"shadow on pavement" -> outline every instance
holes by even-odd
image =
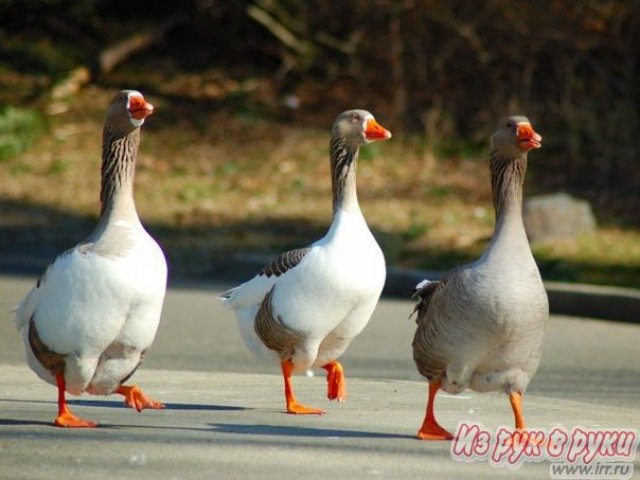
[[[165,410],[188,411],[244,411],[252,409],[243,407],[223,405],[201,404],[175,403],[165,403]],[[100,408],[127,408],[122,401],[92,400],[85,400],[69,399],[67,403],[71,406],[78,406]],[[2,398],[0,402],[21,403],[32,403],[56,405],[56,401],[32,400],[22,400],[7,398]]]
[[[330,429],[273,425],[253,425],[231,424],[207,424],[217,432],[224,433],[254,435],[311,437],[361,438],[401,438],[414,439],[409,435],[403,435],[387,433],[360,431]]]
[[[30,420],[26,420],[6,419],[0,418],[0,426],[45,426],[49,427],[50,426],[54,426],[52,421],[48,422],[44,421]]]

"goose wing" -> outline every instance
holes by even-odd
[[[414,290],[413,297],[418,299],[412,314],[416,316],[417,329],[412,343],[414,360],[419,372],[430,380],[439,377],[446,371],[448,359],[443,355],[438,347],[439,339],[445,334],[446,328],[446,314],[445,316],[447,286],[451,283],[455,283],[456,271],[452,271],[437,282],[426,280],[419,283]]]
[[[14,322],[17,329],[19,331],[28,324],[39,304],[42,291],[46,288],[47,283],[48,273],[57,265],[68,257],[78,246],[77,246],[58,255],[47,267],[38,279],[35,285],[12,311],[14,314]]]
[[[263,268],[260,273],[248,281],[223,293],[220,297],[223,302],[229,309],[234,310],[255,305],[261,304],[267,295],[272,289],[279,278],[297,266],[311,249],[311,247],[303,247],[284,252]]]
[[[278,277],[299,264],[304,257],[311,249],[311,247],[304,247],[302,248],[293,249],[283,253],[261,271],[259,275],[265,275],[268,277],[274,276]]]

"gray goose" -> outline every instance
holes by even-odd
[[[364,110],[350,110],[339,115],[332,128],[330,151],[333,194],[333,220],[326,235],[309,246],[285,252],[249,281],[224,293],[221,297],[226,307],[235,312],[242,338],[249,349],[259,358],[279,363],[284,377],[286,409],[290,414],[323,414],[324,410],[299,404],[294,396],[291,375],[319,366],[327,371],[328,399],[342,401],[346,398],[346,388],[342,366],[337,360],[353,340],[366,326],[377,303],[385,281],[386,271],[383,254],[368,227],[359,207],[356,191],[356,166],[360,146],[378,140],[387,140],[392,134],[376,122],[372,114]]]
[[[161,249],[140,223],[133,197],[134,174],[141,127],[146,117],[153,112],[153,106],[137,91],[125,90],[118,93],[110,104],[104,126],[102,152],[101,213],[97,226],[88,238],[55,259],[15,310],[15,323],[23,338],[29,366],[40,378],[58,387],[58,415],[53,424],[63,427],[95,427],[97,423],[76,417],[68,407],[64,393],[104,395],[116,393],[124,396],[126,405],[138,410],[163,408],[162,404],[147,397],[138,387],[124,384],[140,364],[153,341],[159,322],[166,287],[167,265]]]
[[[417,285],[415,292],[418,302],[414,310],[417,326],[413,342],[413,357],[418,370],[429,382],[426,416],[418,434],[420,439],[452,439],[452,435],[437,423],[434,413],[434,400],[439,388],[454,395],[468,388],[478,392],[503,391],[508,395],[514,415],[516,429],[525,429],[521,403],[522,397],[540,362],[544,328],[549,313],[547,295],[529,245],[522,219],[523,188],[528,152],[541,146],[542,137],[534,131],[528,119],[523,116],[512,116],[500,123],[491,140],[490,163],[492,193],[496,219],[494,234],[483,255],[476,261],[455,269],[436,282],[424,281]]]

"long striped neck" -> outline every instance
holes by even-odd
[[[341,136],[335,136],[331,139],[330,148],[333,200],[333,210],[334,214],[340,209],[352,212],[360,212],[357,196],[356,187],[356,169],[359,152],[359,146],[349,145]]]
[[[511,156],[506,156],[497,150],[493,150],[490,155],[491,182],[494,208],[497,219],[513,211],[521,214],[523,194],[523,187],[525,175],[527,167],[527,155],[525,151],[520,155],[515,157]]]
[[[118,131],[106,125],[103,134],[101,178],[101,217],[116,215],[121,218],[137,216],[133,195],[133,188],[135,169],[135,165],[140,137],[140,131],[138,127],[126,132]]]
[[[508,243],[520,243],[529,249],[522,217],[523,186],[527,165],[527,152],[514,157],[505,155],[494,149],[490,155],[491,182],[494,208],[496,217],[496,224],[492,244],[497,243],[501,237],[509,238]]]

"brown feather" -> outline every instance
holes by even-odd
[[[260,273],[260,275],[265,275],[268,277],[274,276],[278,277],[287,271],[299,264],[303,258],[310,249],[310,247],[304,247],[291,250],[285,252],[278,257],[271,263],[264,268]]]
[[[416,316],[417,329],[412,344],[414,361],[419,372],[430,380],[442,378],[446,372],[447,359],[439,355],[433,345],[438,342],[443,305],[446,287],[449,282],[456,279],[456,275],[459,269],[454,269],[438,281],[429,283],[413,293],[419,299],[414,309]]]
[[[268,348],[278,353],[282,359],[290,359],[294,353],[297,346],[304,336],[301,333],[291,329],[284,324],[279,316],[274,316],[273,312],[271,299],[274,291],[275,286],[269,292],[263,300],[255,318],[254,327],[257,334]]]
[[[33,316],[32,316],[29,323],[28,340],[35,357],[43,367],[52,373],[52,375],[63,374],[65,369],[65,359],[66,355],[59,354],[51,350],[43,343],[38,334],[35,326]]]

